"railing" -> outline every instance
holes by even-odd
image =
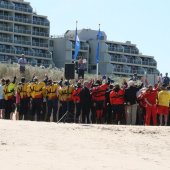
[[[31,23],[38,25],[49,26],[49,22],[45,21],[39,21],[33,20],[33,22]]]
[[[49,37],[49,33],[42,32],[34,31],[31,33],[34,35],[40,36]]]
[[[11,20],[12,21],[13,20],[13,16],[7,15],[0,15],[0,19],[7,20]]]
[[[33,9],[32,11],[32,8],[27,7],[29,8],[23,7],[19,7],[15,6],[15,10],[21,11],[25,12],[32,13]]]
[[[14,6],[10,4],[0,4],[0,8],[10,9],[14,9]]]
[[[32,23],[32,20],[27,18],[23,18],[15,17],[15,21],[19,22],[28,23]]]
[[[0,38],[0,41],[3,42],[7,42],[12,43],[14,41],[10,38]]]
[[[13,53],[14,55],[15,51],[14,49],[10,49],[0,48],[0,52],[5,53]]]
[[[113,72],[123,73],[126,74],[130,73],[128,74],[134,74],[135,73],[140,74],[144,74],[144,71],[135,70],[131,70],[123,68],[115,68],[114,67]]]
[[[18,44],[27,45],[31,45],[31,42],[30,41],[20,40],[14,40],[14,43]]]
[[[34,42],[33,41],[32,46],[44,47],[48,47],[48,43],[42,43]]]
[[[18,33],[27,34],[31,34],[31,30],[28,30],[24,29],[26,30],[22,29],[14,29],[14,32]]]
[[[111,61],[120,62],[125,63],[136,64],[141,65],[143,63],[141,61],[128,59],[124,59],[118,58],[120,59],[112,58],[111,57]]]
[[[51,58],[51,55],[50,54],[40,53],[34,53],[34,56],[47,58]]]
[[[155,62],[143,61],[142,60],[142,65],[143,65],[156,66],[157,64]]]
[[[134,54],[138,54],[140,53],[136,50],[132,49],[127,49],[114,47],[108,47],[108,50],[111,51],[120,52]]]
[[[3,31],[13,32],[13,28],[12,27],[8,27],[4,26],[5,27],[0,26],[0,30]]]

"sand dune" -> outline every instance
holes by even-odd
[[[103,169],[112,170],[170,170],[170,127],[156,127],[122,126],[100,125],[60,124],[51,123],[16,121],[10,121],[0,120],[0,169],[3,170],[99,170]]]

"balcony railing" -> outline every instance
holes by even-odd
[[[143,61],[142,60],[142,65],[143,65],[156,66],[157,64],[155,62]]]
[[[18,33],[27,34],[31,34],[31,30],[21,29],[14,29],[14,32]]]
[[[39,21],[33,20],[33,24],[46,26],[49,26],[49,22],[45,21]]]
[[[123,59],[119,58],[121,59],[111,58],[111,61],[120,62],[125,63],[136,64],[141,65],[143,63],[141,61],[128,59]]]
[[[32,23],[32,20],[27,18],[23,18],[15,17],[15,21],[19,22],[28,23]]]
[[[126,53],[134,54],[138,54],[140,53],[136,50],[132,49],[127,49],[114,47],[108,47],[108,50],[111,51],[119,52]]]
[[[32,13],[33,9],[32,11],[32,8],[27,7],[29,8],[23,7],[19,7],[15,6],[15,10],[21,11],[25,12]]]
[[[131,70],[123,68],[114,68],[113,71],[114,72],[122,73],[127,74],[134,74],[135,73],[140,74],[144,74],[144,71],[135,70]]]
[[[15,52],[15,50],[13,49],[0,48],[0,52],[5,53],[10,53],[14,54]]]
[[[33,41],[32,46],[44,47],[48,47],[48,43],[42,43],[34,42]]]
[[[3,31],[13,32],[13,28],[12,27],[8,27],[4,26],[5,27],[0,26],[0,30]]]
[[[34,53],[34,56],[46,58],[51,58],[51,55],[50,54],[40,53]]]
[[[14,9],[14,6],[10,4],[0,4],[0,8],[10,9]]]
[[[0,38],[0,41],[3,42],[7,42],[12,43],[14,41],[10,38]]]
[[[31,45],[31,42],[30,41],[22,40],[14,40],[14,43],[18,44],[27,45]]]
[[[7,20],[11,20],[12,21],[13,20],[13,16],[7,15],[0,15],[0,19]]]
[[[35,31],[34,30],[32,34],[38,36],[40,36],[49,37],[49,33],[41,32]]]

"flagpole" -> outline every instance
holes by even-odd
[[[99,58],[96,65],[96,77],[98,80],[99,68]],[[97,34],[97,38],[98,42],[97,41],[98,44],[96,45],[99,45],[99,38]],[[99,32],[100,30],[100,23],[99,25]],[[98,50],[99,50],[99,49],[98,48]],[[99,54],[99,51],[98,52]],[[99,57],[99,56],[98,55],[98,57]]]
[[[77,35],[77,27],[78,21],[76,19],[76,33]],[[74,63],[76,63],[76,58],[74,56]],[[76,35],[75,36],[75,43],[76,41]]]

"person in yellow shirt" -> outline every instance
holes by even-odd
[[[28,83],[25,82],[25,77],[23,77],[22,76],[21,81],[18,85],[17,88],[17,92],[19,96],[20,94],[20,101],[19,116],[19,120],[25,119],[23,120],[28,120],[28,112],[30,108],[29,105],[30,102],[29,97],[27,93]]]
[[[167,126],[168,118],[169,110],[170,94],[167,89],[167,88],[163,83],[162,88],[162,89],[158,94],[157,106],[158,105],[157,111],[160,116],[160,125],[162,125],[163,119],[163,115],[164,117],[164,122],[165,124],[163,125]]]
[[[15,110],[15,95],[16,77],[14,77],[14,79],[11,83],[10,79],[6,79],[6,82],[4,86],[3,91],[5,102],[5,119],[10,119],[10,117]]]
[[[50,121],[50,118],[53,110],[53,121],[56,122],[57,120],[58,103],[58,90],[60,86],[57,84],[53,83],[53,81],[52,80],[48,80],[46,88],[46,92],[47,104],[48,111],[46,119],[46,121]]]
[[[31,98],[31,103],[32,107],[31,114],[31,119],[32,121],[35,120],[35,116],[37,113],[37,121],[41,121],[42,120],[41,115],[43,100],[44,95],[44,91],[45,83],[43,82],[38,82],[38,78],[36,76],[35,78],[34,76],[33,81],[28,88],[29,88],[28,91],[27,91]]]
[[[74,105],[72,97],[73,89],[74,91],[74,86],[70,84],[70,82],[66,80],[65,79],[64,86],[59,89],[59,96],[60,104],[62,105],[61,108],[62,108],[61,110],[61,114],[59,114],[59,120],[66,112],[68,113],[64,119],[62,121],[66,122],[64,121],[72,122],[73,120]]]

